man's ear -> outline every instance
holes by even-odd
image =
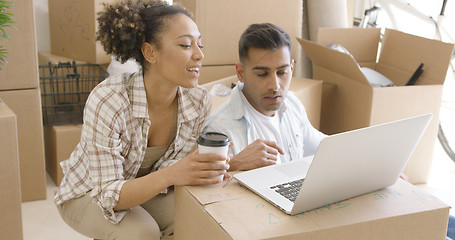
[[[236,66],[236,72],[237,76],[241,83],[242,82],[243,84],[244,80],[244,71],[243,67],[241,63],[236,63],[235,68]]]
[[[141,47],[141,50],[145,60],[146,61],[150,63],[156,63],[156,47],[153,45],[147,42],[144,42]]]

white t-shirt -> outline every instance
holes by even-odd
[[[283,147],[288,145],[284,141],[285,138],[282,137],[282,132],[280,126],[280,120],[279,114],[275,114],[272,118],[263,114],[258,111],[250,104],[242,92],[241,96],[244,103],[245,109],[245,113],[249,115],[251,120],[251,125],[252,123],[257,131],[258,137],[257,138],[276,142],[279,147],[284,150],[286,155],[278,154],[277,164],[291,161],[290,160],[290,155],[287,148]]]

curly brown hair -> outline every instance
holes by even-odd
[[[98,25],[97,38],[101,43],[106,52],[115,56],[117,60],[123,63],[132,58],[143,66],[144,58],[142,54],[141,47],[144,42],[148,42],[155,45],[158,49],[160,48],[159,35],[166,23],[165,20],[170,17],[177,14],[184,14],[191,18],[191,14],[184,8],[178,5],[170,5],[166,2],[161,0],[128,0],[115,3],[103,3],[104,7],[103,11],[98,12]]]

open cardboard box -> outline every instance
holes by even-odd
[[[431,167],[434,146],[438,130],[440,106],[443,86],[454,45],[411,35],[394,30],[386,29],[382,40],[380,55],[377,59],[380,41],[380,29],[371,28],[365,29],[354,28],[338,29],[323,28],[319,30],[318,43],[305,40],[298,39],[303,49],[310,58],[313,64],[313,78],[324,80],[321,116],[321,131],[327,134],[332,134],[405,118],[426,113],[433,113],[433,118],[404,171],[413,183],[426,183]],[[384,75],[395,83],[394,87],[373,88],[360,69],[358,63],[362,67],[368,67]],[[424,72],[413,86],[404,86],[420,64],[424,62]],[[353,56],[327,48],[330,43],[338,43],[348,50]]]
[[[296,96],[301,101],[304,106],[311,124],[316,128],[319,129],[320,121],[321,109],[322,87],[322,81],[320,80],[309,79],[303,78],[293,77],[290,84],[289,91],[293,91]],[[235,84],[237,84],[238,80],[237,76],[235,75],[228,77],[224,78],[211,82],[201,85],[201,86],[205,88],[210,92],[214,86],[220,84],[230,88]],[[228,100],[230,96],[218,96],[211,94],[212,104],[211,112],[212,112],[226,101]]]
[[[174,235],[176,240],[183,239],[187,240],[196,239],[200,240],[225,239],[317,239],[321,240],[330,239],[368,239],[372,240],[415,239],[445,239],[447,228],[448,216],[450,207],[436,198],[408,183],[400,179],[393,186],[293,216],[284,213],[257,195],[240,185],[234,179],[230,184],[223,188],[223,183],[207,186],[177,186],[175,190],[175,216]]]

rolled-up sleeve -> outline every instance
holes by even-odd
[[[121,188],[125,182],[123,164],[125,160],[121,154],[123,148],[121,139],[121,135],[125,127],[124,104],[125,99],[119,93],[104,91],[101,89],[90,96],[87,101],[84,118],[87,126],[83,135],[89,160],[88,172],[92,182],[93,188],[90,194],[101,208],[106,219],[113,223],[118,223],[126,214],[129,210],[115,211],[113,209],[117,204],[119,199]]]

